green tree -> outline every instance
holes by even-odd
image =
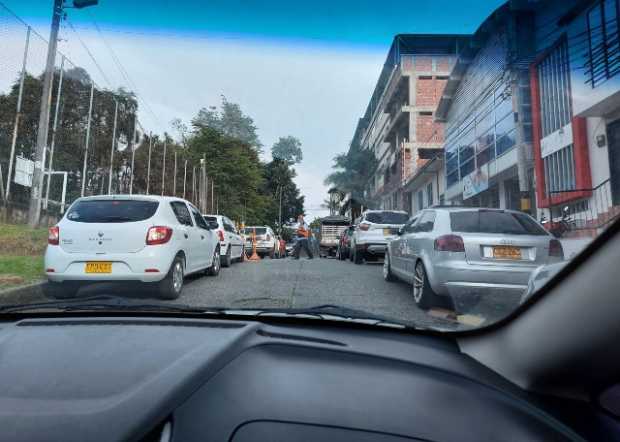
[[[272,158],[282,160],[286,162],[290,165],[297,164],[301,162],[303,158],[303,154],[300,140],[292,136],[288,136],[284,137],[280,137],[278,141],[271,147]]]
[[[340,154],[333,158],[334,163],[332,167],[335,170],[325,178],[325,185],[330,185],[338,189],[342,193],[351,193],[356,199],[362,199],[364,190],[369,180],[377,166],[377,161],[372,150],[362,149],[357,145],[352,145],[347,153]]]
[[[274,159],[273,161],[264,165],[264,172],[265,182],[263,190],[264,194],[269,196],[269,203],[267,207],[266,219],[267,223],[273,227],[278,227],[280,210],[280,192],[282,197],[282,222],[292,218],[296,219],[298,215],[304,213],[304,199],[294,181],[296,174],[295,170],[291,168],[287,162],[279,159]]]
[[[252,118],[243,113],[239,105],[228,101],[223,95],[219,111],[215,106],[201,109],[192,121],[192,125],[197,129],[204,128],[211,128],[216,130],[224,135],[241,141],[249,145],[261,153],[262,146],[257,133],[257,129]]]

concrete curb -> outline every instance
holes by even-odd
[[[44,295],[42,286],[47,282],[45,281],[39,281],[39,282],[0,291],[0,302],[5,305],[10,304],[18,304],[36,302],[48,299]]]

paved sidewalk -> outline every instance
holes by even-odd
[[[564,251],[564,255],[566,259],[572,259],[576,255],[590,243],[594,239],[589,237],[587,238],[564,238],[560,239]]]

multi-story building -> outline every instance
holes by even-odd
[[[435,115],[436,121],[445,123],[445,201],[457,204],[529,210],[532,202],[531,110],[528,67],[533,57],[533,14],[527,9],[523,10],[513,6],[519,2],[510,2],[499,8],[483,22],[473,36],[470,45],[463,47],[457,57],[454,69],[448,80]]]
[[[366,111],[357,128],[354,142],[363,148],[374,152],[378,165],[367,187],[365,198],[369,205],[376,208],[413,210],[413,189],[406,190],[407,185],[418,170],[424,166],[427,160],[420,153],[422,149],[439,150],[443,143],[443,124],[434,121],[434,114],[445,85],[454,65],[455,57],[462,46],[467,44],[468,37],[460,35],[412,35],[408,34],[395,37]]]
[[[538,215],[558,219],[565,208],[569,210],[575,234],[593,236],[620,213],[620,43],[618,29],[619,7],[617,0],[577,1],[555,1],[540,2],[535,8],[535,45],[536,57],[530,67],[533,125],[533,152],[535,167],[535,180]]]

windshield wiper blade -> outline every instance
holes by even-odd
[[[196,308],[179,304],[156,304],[132,302],[128,302],[128,298],[109,295],[98,295],[89,297],[76,298],[69,300],[63,300],[43,302],[27,304],[16,304],[0,306],[0,313],[11,313],[38,310],[71,311],[89,311],[102,310],[117,311],[122,310],[141,311],[167,311],[189,313],[202,313],[206,310],[203,308]]]

